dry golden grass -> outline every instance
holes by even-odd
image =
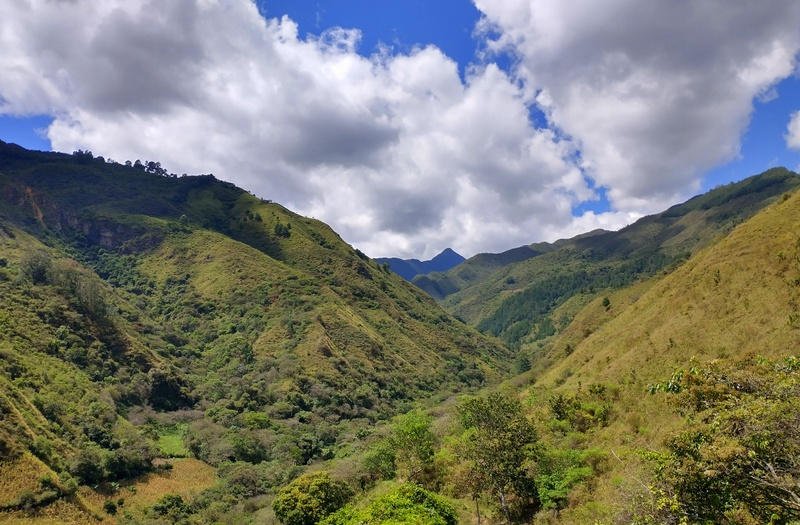
[[[672,410],[667,394],[649,395],[647,385],[667,380],[676,369],[689,367],[693,359],[702,363],[715,359],[736,360],[752,353],[773,358],[794,354],[800,346],[800,327],[789,318],[797,312],[800,295],[800,233],[795,229],[800,219],[800,192],[787,199],[782,199],[740,226],[718,243],[702,251],[668,275],[610,294],[611,307],[607,312],[598,299],[586,306],[575,318],[569,328],[549,342],[552,363],[529,393],[541,401],[554,389],[572,391],[600,382],[615,387],[614,416],[609,426],[587,433],[580,446],[604,449],[608,453],[607,470],[591,485],[573,493],[573,505],[555,517],[543,517],[541,523],[614,523],[631,503],[632,493],[646,493],[649,473],[639,453],[644,450],[662,448],[665,439],[682,425],[682,419]]]
[[[114,521],[106,521],[102,520],[83,509],[79,502],[61,499],[33,513],[16,512],[6,513],[0,513],[0,524],[9,525],[77,525],[114,523]]]
[[[170,494],[178,494],[186,500],[190,500],[202,491],[214,485],[218,481],[214,468],[203,462],[192,458],[170,459],[173,469],[155,472],[143,476],[134,481],[122,484],[118,491],[111,493],[101,490],[94,490],[88,487],[83,487],[78,491],[81,497],[93,511],[99,514],[104,514],[103,506],[106,501],[118,501],[121,497],[125,502],[120,511],[128,511],[135,515],[152,505],[165,495]]]
[[[775,204],[740,226],[717,244],[702,251],[682,266],[656,283],[639,298],[581,343],[570,356],[564,359],[540,379],[540,384],[553,384],[569,370],[574,373],[565,383],[575,385],[580,381],[619,381],[632,374],[641,380],[660,381],[677,366],[685,366],[692,357],[702,360],[740,357],[750,353],[779,357],[795,350],[800,342],[800,330],[788,321],[800,294],[800,288],[792,282],[800,276],[800,235],[796,230],[800,215],[800,192],[789,199]]]
[[[103,510],[104,502],[124,499],[124,505],[119,512],[127,511],[135,516],[167,494],[177,494],[189,501],[202,491],[214,485],[217,481],[215,470],[210,466],[196,459],[185,458],[172,460],[173,469],[151,473],[130,482],[122,484],[119,490],[114,493],[88,487],[81,487],[76,498],[62,499],[30,513],[20,512],[0,513],[0,524],[39,525],[61,524],[72,525],[92,523],[107,525],[116,523],[115,517],[109,515]],[[47,474],[43,466],[38,470],[39,464],[24,457],[16,461],[0,463],[0,493],[4,498],[10,494],[13,501],[21,491],[38,489],[38,481],[42,475]]]
[[[13,459],[7,459],[0,461],[0,501],[0,505],[7,505],[16,501],[18,497],[22,492],[29,491],[37,491],[39,488],[39,480],[44,476],[52,473],[47,467],[27,452]]]

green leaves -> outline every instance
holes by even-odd
[[[324,520],[321,525],[377,525],[381,524],[412,525],[420,524],[431,525],[456,525],[458,521],[455,509],[445,499],[414,484],[402,484],[398,488],[387,494],[376,499],[365,507],[358,509],[348,506]]]
[[[347,484],[332,479],[327,472],[318,472],[301,476],[279,491],[273,503],[273,509],[280,522],[286,525],[314,525],[318,523],[324,518],[340,508],[352,497],[353,493]]]
[[[796,357],[773,363],[763,359],[750,359],[729,367],[714,364],[679,377],[680,387],[673,390],[679,393],[675,400],[682,411],[686,412],[690,427],[667,442],[670,454],[660,467],[659,474],[661,480],[675,495],[681,507],[677,512],[693,521],[730,521],[734,515],[759,521],[780,523],[800,519],[800,379]]]
[[[512,514],[526,514],[538,507],[538,500],[534,484],[525,467],[526,462],[534,450],[537,440],[535,428],[523,412],[521,403],[517,399],[502,393],[492,393],[486,397],[470,399],[458,406],[459,419],[466,430],[462,438],[460,452],[469,466],[466,481],[475,499],[486,492],[496,499],[506,518],[510,520]]]

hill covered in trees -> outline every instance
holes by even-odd
[[[264,491],[289,479],[304,465],[335,456],[356,433],[409,407],[416,400],[488,384],[506,373],[510,355],[504,346],[449,316],[429,297],[342,241],[330,228],[209,176],[171,177],[156,163],[112,164],[85,151],[70,155],[29,151],[0,142],[0,383],[0,476],[4,481],[0,507],[12,511],[74,503],[79,512],[98,512],[75,487],[120,482],[157,470],[159,456],[191,456],[217,468],[260,468],[265,473]],[[14,484],[15,470],[30,473]]]
[[[81,151],[74,155],[31,152],[3,142],[0,155],[0,523],[268,523],[292,525],[511,523],[787,523],[800,518],[797,500],[800,405],[800,256],[798,175],[779,169],[707,193],[617,232],[597,231],[572,239],[477,256],[447,273],[427,277],[458,289],[444,303],[475,293],[459,313],[485,330],[508,339],[514,351],[444,312],[429,296],[343,242],[330,228],[209,176],[172,177],[155,162],[114,164]]]
[[[775,198],[764,209],[680,263],[647,278],[612,289],[582,304],[563,304],[559,309],[572,309],[571,321],[557,334],[522,345],[521,352],[531,352],[532,369],[496,387],[423,412],[410,413],[394,421],[383,441],[375,441],[364,455],[363,466],[383,481],[332,515],[330,523],[360,523],[346,518],[380,503],[384,491],[400,491],[408,481],[447,497],[459,523],[729,523],[790,523],[800,519],[796,488],[800,480],[798,418],[800,414],[800,314],[800,237],[795,226],[800,219],[800,193],[791,190]],[[433,513],[439,523],[448,523],[446,509]]]

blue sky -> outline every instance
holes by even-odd
[[[767,8],[756,2],[735,10],[720,10],[715,0],[647,5],[638,0],[583,4],[554,0],[235,0],[166,4],[150,0],[76,0],[67,4],[32,0],[30,9],[11,4],[0,21],[0,68],[7,72],[0,80],[0,138],[34,149],[88,149],[113,159],[155,159],[176,173],[211,173],[332,225],[344,238],[372,256],[430,256],[450,246],[467,255],[577,234],[597,227],[616,228],[703,191],[781,165],[798,170],[800,151],[787,148],[787,125],[800,106],[797,54],[800,49],[800,2],[777,0]],[[335,28],[358,29],[361,38],[353,48],[352,34]]]
[[[415,46],[432,44],[437,46],[448,56],[457,61],[463,75],[464,67],[474,59],[478,43],[472,34],[481,14],[469,0],[340,0],[328,1],[258,0],[259,8],[267,17],[278,17],[287,15],[298,23],[302,34],[318,34],[330,27],[359,28],[362,32],[362,40],[358,50],[362,55],[369,55],[376,51],[379,44],[391,46],[398,52],[408,52]]]
[[[470,0],[332,0],[327,1],[289,0],[258,0],[259,8],[266,16],[275,17],[287,15],[298,23],[303,35],[318,34],[328,28],[336,26],[361,29],[362,40],[357,52],[368,57],[377,50],[379,45],[388,45],[401,52],[407,52],[416,46],[434,44],[457,62],[462,76],[468,64],[476,62],[476,54],[479,50],[479,40],[474,37],[474,29],[482,14]],[[800,152],[787,149],[784,137],[789,115],[798,109],[800,98],[800,79],[794,76],[779,83],[775,88],[776,96],[763,101],[755,100],[752,119],[742,140],[740,158],[712,169],[704,174],[700,191],[705,191],[722,184],[737,181],[775,166],[783,166],[800,171]],[[583,202],[573,207],[573,214],[579,215],[586,211],[602,212],[609,210],[610,205],[603,190],[599,188],[598,199]],[[530,118],[538,125],[542,124],[541,112],[533,106]],[[507,70],[512,61],[507,57],[500,57],[499,63]]]
[[[751,121],[742,139],[741,156],[735,160],[710,170],[705,176],[703,182],[703,189],[707,190],[718,185],[738,180],[776,166],[783,166],[796,171],[800,171],[800,152],[788,148],[784,138],[790,114],[798,110],[800,99],[800,79],[795,75],[780,82],[775,88],[775,98],[770,97],[764,101],[756,100]]]

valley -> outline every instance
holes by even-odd
[[[444,271],[411,276],[413,285],[342,240],[331,228],[209,175],[175,177],[148,163],[125,166],[80,151],[72,155],[30,151],[2,141],[0,153],[0,523],[262,523],[350,525],[364,523],[673,523],[791,521],[800,517],[793,491],[800,477],[796,460],[800,329],[800,175],[780,167],[718,188],[615,232],[600,230],[552,243],[536,243],[497,254],[479,254]]]

